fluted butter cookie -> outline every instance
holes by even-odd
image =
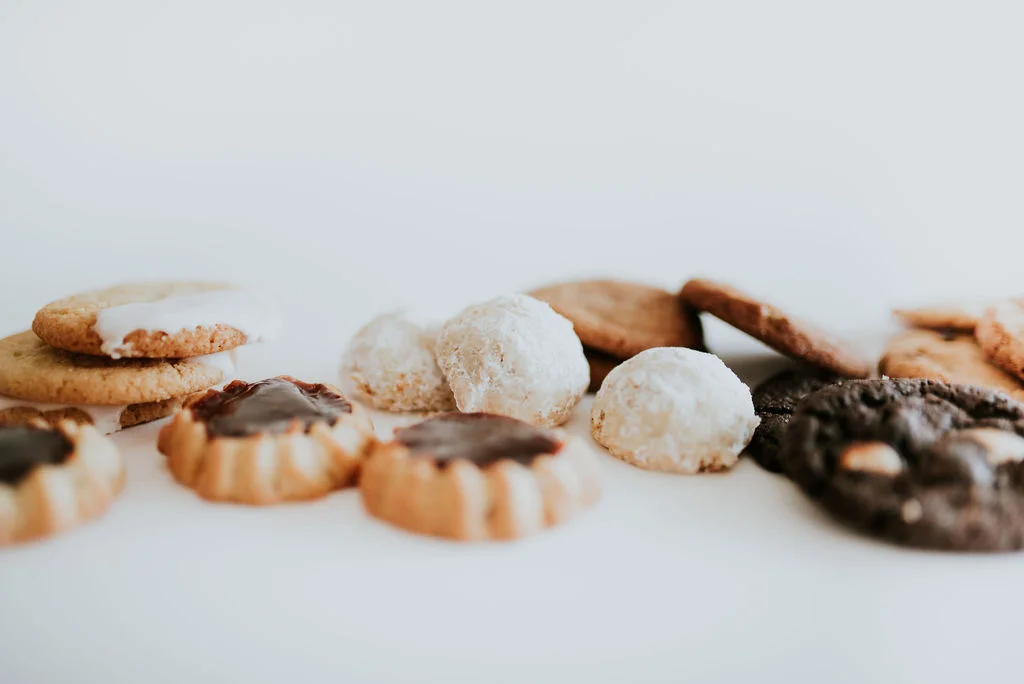
[[[730,286],[705,279],[695,279],[686,283],[679,294],[683,300],[699,310],[707,312],[785,355],[843,376],[859,378],[870,376],[873,365],[850,343],[807,322],[792,316],[773,306],[758,300]]]
[[[801,403],[787,430],[781,454],[787,475],[837,520],[866,534],[906,546],[963,551],[996,551],[1024,549],[1024,406],[1001,393],[980,387],[947,384],[930,380],[884,379],[849,382],[811,394]]]
[[[528,294],[549,304],[557,312],[572,322],[576,333],[585,346],[622,359],[629,358],[649,348],[679,346],[703,349],[703,338],[700,320],[694,311],[685,306],[675,294],[657,287],[637,283],[614,280],[588,280],[560,283],[536,289]]]
[[[177,358],[199,356],[228,350],[274,336],[280,326],[279,314],[272,303],[254,294],[222,283],[190,282],[169,282],[132,283],[83,293],[50,303],[37,312],[31,329],[48,344],[68,351],[119,358]]]
[[[107,435],[121,430],[157,420],[169,416],[182,407],[184,403],[197,395],[193,394],[182,397],[174,397],[163,401],[131,404],[121,406],[77,405],[79,406],[30,402],[0,396],[0,425],[20,425],[40,420],[52,426],[66,420],[79,424],[92,425],[102,434]]]
[[[594,454],[581,442],[558,431],[534,427],[512,418],[481,413],[442,415],[396,431],[393,442],[376,444],[360,476],[361,497],[369,514],[413,532],[459,540],[497,540],[524,537],[567,520],[593,505],[601,494],[600,476]]]
[[[463,412],[483,412],[509,416],[538,426],[555,426],[565,422],[589,385],[589,370],[582,346],[569,321],[552,310],[549,305],[526,295],[518,294],[499,298],[467,308],[443,326],[436,346],[437,362],[452,388],[458,409]]]
[[[24,332],[0,340],[0,395],[22,402],[68,405],[90,411],[84,407],[121,407],[120,411],[109,410],[95,422],[105,424],[122,415],[130,405],[161,403],[204,390],[223,381],[231,368],[230,359],[219,356],[177,360],[147,359],[114,360],[97,356],[69,353],[45,344],[31,332]]]
[[[409,411],[434,412],[455,410],[455,401],[450,388],[436,361],[435,354],[437,330],[422,327],[402,313],[395,312],[379,316],[368,323],[355,334],[343,354],[341,368],[342,387],[356,398],[382,410],[402,412]]]
[[[594,439],[619,459],[645,469],[683,473],[694,473],[727,469],[735,463],[758,425],[749,390],[715,355],[684,348],[659,348],[645,351],[620,365],[609,374],[594,399],[591,414],[591,428]]]
[[[879,364],[880,373],[890,377],[934,379],[949,383],[976,385],[1002,391],[1019,400],[1024,398],[1024,384],[992,363],[970,334],[924,330],[907,330],[891,340]]]
[[[373,425],[365,410],[349,402],[339,390],[326,384],[309,384],[284,376],[253,383],[234,381],[221,390],[212,390],[184,407],[160,433],[157,447],[167,458],[172,475],[206,499],[260,505],[315,498],[352,483],[373,437]]]
[[[103,514],[121,489],[124,481],[124,467],[115,445],[93,428],[66,421],[55,427],[39,421],[30,424],[0,426],[0,546],[54,535]]]

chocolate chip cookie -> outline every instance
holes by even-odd
[[[784,437],[781,459],[787,475],[838,520],[869,535],[910,547],[965,551],[1003,551],[1024,548],[1024,406],[1003,394],[979,387],[947,384],[930,380],[884,379],[849,382],[811,394],[799,406]]]
[[[798,405],[804,397],[823,388],[831,386],[843,379],[839,376],[812,368],[795,370],[785,370],[771,377],[756,387],[752,394],[754,408],[761,421],[744,453],[752,458],[764,469],[774,473],[782,473],[782,466],[778,454],[783,436]]]

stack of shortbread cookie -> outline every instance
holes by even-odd
[[[198,282],[156,282],[123,285],[79,294],[46,305],[36,313],[31,330],[0,339],[0,424],[20,424],[39,417],[53,424],[65,419],[94,425],[105,434],[171,415],[186,398],[230,379],[234,371],[234,348],[273,336],[280,326],[279,313],[271,302],[226,284]]]

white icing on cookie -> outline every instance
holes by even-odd
[[[436,329],[419,325],[405,312],[394,312],[379,316],[368,323],[355,334],[343,354],[340,372],[343,388],[359,399],[379,409],[391,411],[449,411],[455,409],[455,401],[450,388],[435,360]]]
[[[653,470],[691,473],[732,467],[760,421],[755,414],[749,389],[714,355],[683,348],[655,348],[643,352],[615,368],[606,378],[595,398],[591,413],[591,426],[594,439],[617,457],[640,467]]]
[[[0,395],[0,410],[19,407],[27,407],[42,412],[72,408],[80,410],[88,415],[97,431],[105,435],[120,431],[121,427],[121,416],[127,405],[112,406],[51,404],[22,400]]]
[[[279,313],[273,303],[244,290],[227,289],[168,297],[152,302],[139,302],[100,309],[93,328],[102,340],[101,350],[112,358],[119,358],[131,349],[124,339],[133,332],[140,330],[173,334],[183,330],[224,325],[234,328],[246,335],[246,345],[271,338],[278,332],[281,324]]]
[[[466,309],[444,325],[437,341],[437,360],[453,391],[459,410],[466,412],[487,412],[514,417],[534,425],[555,426],[565,422],[589,385],[589,367],[572,323],[552,310],[546,303],[525,295],[513,295],[498,298]]]

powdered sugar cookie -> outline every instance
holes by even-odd
[[[76,295],[50,303],[37,312],[32,328],[39,337],[51,345],[68,351],[119,358],[183,358],[225,351],[275,335],[280,325],[278,312],[272,303],[253,294],[222,283],[194,282],[153,282],[126,284]]]
[[[714,355],[683,348],[658,348],[643,352],[614,369],[605,380],[594,401],[591,414],[591,428],[595,440],[618,458],[645,469],[685,473],[722,470],[731,467],[751,438],[759,420],[755,414],[749,389]]]
[[[534,425],[552,426],[564,423],[584,393],[589,383],[589,368],[582,346],[569,321],[553,311],[547,304],[526,295],[517,294],[498,298],[466,309],[444,325],[437,342],[437,360],[453,391],[459,410],[465,412],[485,412],[517,418]]]
[[[437,364],[435,354],[437,330],[423,328],[403,313],[395,312],[382,315],[369,322],[354,335],[343,355],[341,367],[342,386],[357,398],[379,409],[391,411],[415,411],[434,412],[449,411],[455,409],[455,401],[448,383]]]

